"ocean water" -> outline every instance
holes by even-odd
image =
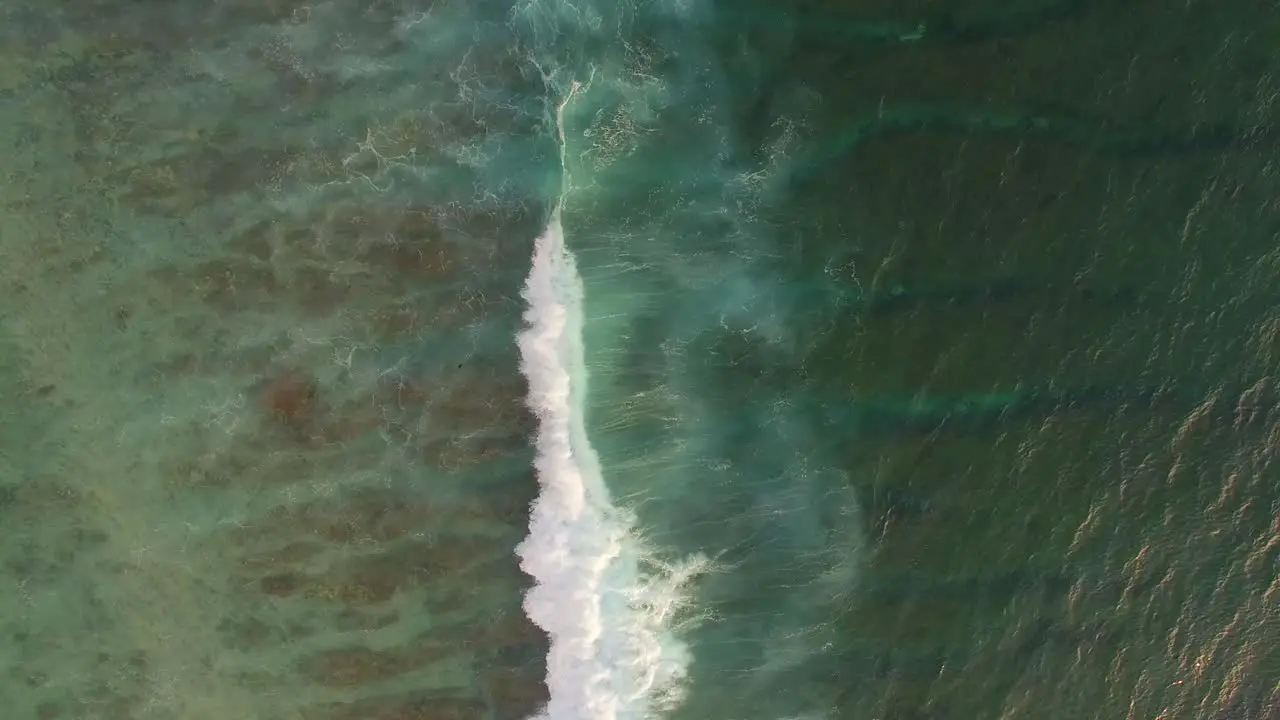
[[[12,718],[227,720],[938,720],[995,718],[1280,719],[1280,429],[1276,100],[1280,19],[1272,2],[933,1],[421,0],[2,3],[0,17],[0,357],[0,698]]]

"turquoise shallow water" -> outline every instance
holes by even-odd
[[[629,719],[1280,718],[1280,474],[1276,469],[1276,58],[1280,24],[1270,3],[916,2],[479,2],[227,3],[205,4],[3,4],[0,97],[5,158],[0,218],[0,381],[9,404],[0,421],[0,692],[17,718],[401,720]]]

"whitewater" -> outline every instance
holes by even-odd
[[[689,661],[688,649],[668,627],[681,603],[681,588],[702,567],[698,557],[666,568],[651,558],[634,535],[635,517],[611,503],[601,465],[585,429],[586,364],[583,343],[583,282],[565,242],[561,211],[569,185],[566,169],[562,189],[545,230],[535,243],[531,269],[524,290],[526,328],[518,337],[522,371],[529,385],[529,405],[538,419],[535,467],[541,491],[532,508],[529,535],[517,548],[523,570],[536,581],[525,600],[526,614],[550,636],[547,677],[550,700],[540,717],[549,720],[641,720],[678,702]],[[565,166],[564,109],[583,88],[575,82],[556,112],[562,170]]]

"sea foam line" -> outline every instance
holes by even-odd
[[[536,241],[531,268],[524,290],[526,328],[518,336],[522,371],[529,385],[528,403],[538,418],[535,468],[541,491],[532,508],[529,534],[517,549],[522,569],[536,580],[524,603],[526,614],[550,635],[547,676],[550,702],[538,717],[542,720],[643,720],[676,699],[688,664],[686,649],[664,627],[677,603],[679,585],[697,570],[689,566],[656,575],[642,572],[643,556],[631,530],[635,524],[630,514],[612,506],[597,455],[590,443],[584,424],[586,372],[582,335],[583,282],[565,242],[561,217],[563,190],[546,229]],[[557,111],[562,169],[565,158],[564,108],[582,88],[577,82]]]

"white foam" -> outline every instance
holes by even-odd
[[[536,580],[525,600],[526,614],[550,636],[547,677],[551,701],[538,717],[547,720],[643,720],[677,699],[688,662],[687,652],[666,626],[678,601],[680,583],[696,572],[697,563],[659,572],[643,572],[649,565],[633,532],[633,516],[613,506],[584,424],[586,372],[583,344],[583,283],[565,243],[559,201],[544,233],[536,240],[531,270],[524,289],[526,329],[518,335],[522,370],[529,383],[529,405],[538,417],[536,472],[542,491],[533,506],[528,537],[517,548],[522,568]],[[562,162],[564,158],[564,108],[580,89],[576,83],[558,112]]]

